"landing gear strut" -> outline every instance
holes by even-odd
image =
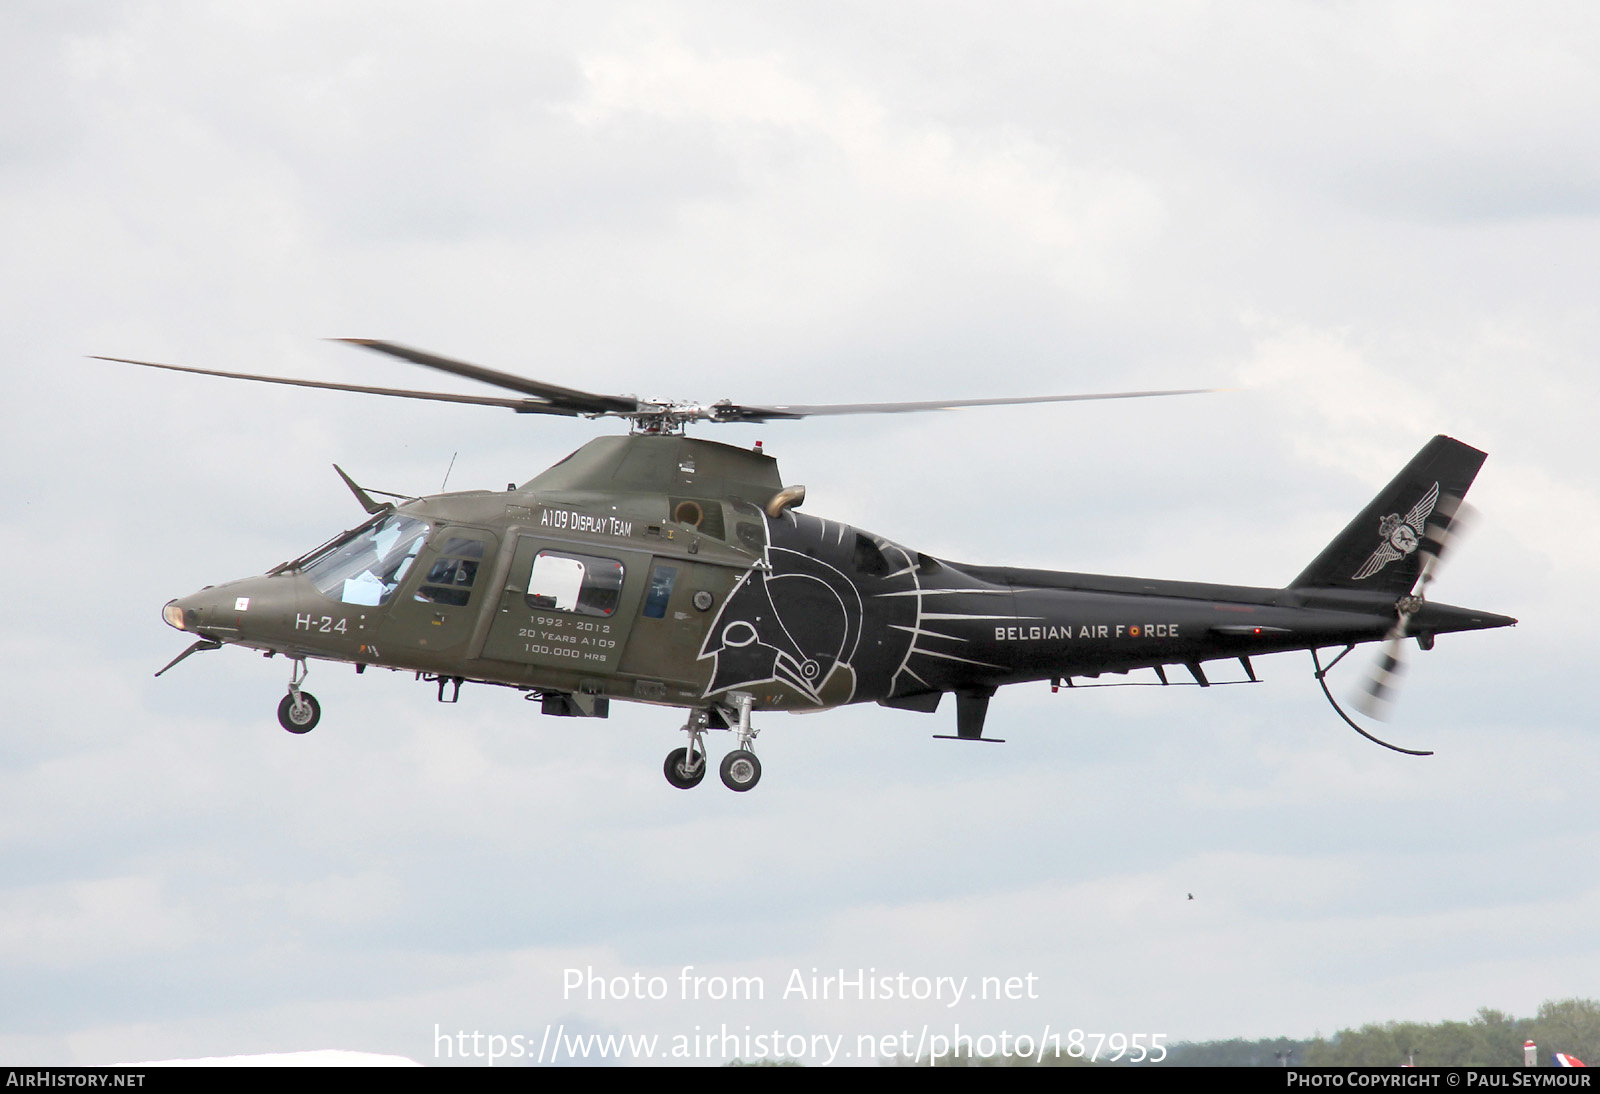
[[[664,766],[665,777],[670,784],[679,789],[689,789],[699,784],[703,779],[709,762],[703,752],[694,752],[694,762],[690,763],[690,748],[680,748],[669,753]]]
[[[292,672],[287,694],[280,702],[278,709],[278,718],[283,728],[291,733],[302,734],[309,732],[319,723],[321,711],[320,705],[313,695],[302,690],[300,686],[308,674],[308,669],[304,658],[293,659]]]
[[[740,748],[727,754],[720,765],[720,778],[729,789],[739,792],[748,791],[756,785],[761,775],[761,766],[754,753]]]
[[[683,728],[690,736],[689,746],[672,751],[666,759],[663,771],[669,784],[680,789],[688,789],[702,782],[709,763],[703,738],[716,717],[716,728],[734,728],[736,733],[736,747],[721,761],[719,773],[724,785],[737,792],[749,791],[760,781],[762,766],[750,747],[758,731],[752,726],[750,717],[755,698],[747,693],[734,693],[728,696],[732,708],[720,705],[716,710],[702,709],[691,711]]]
[[[737,792],[744,792],[754,788],[761,778],[761,764],[751,749],[754,737],[759,733],[751,726],[751,712],[754,700],[751,694],[740,692],[728,696],[734,702],[737,713],[737,748],[725,756],[720,766],[719,772],[724,785]]]
[[[683,729],[691,736],[688,747],[674,750],[667,756],[664,767],[664,773],[669,784],[679,789],[691,789],[703,780],[708,764],[703,740],[708,721],[708,713],[702,710],[695,710],[691,711]]]

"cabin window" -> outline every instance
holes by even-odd
[[[624,574],[622,562],[612,559],[552,551],[540,551],[534,562],[525,599],[528,607],[538,610],[557,610],[595,616],[611,616],[619,604]]]
[[[674,566],[656,566],[652,571],[649,589],[646,596],[642,614],[648,618],[664,619],[678,571]]]
[[[323,595],[354,605],[379,606],[388,600],[411,567],[428,531],[426,522],[396,514],[365,530],[354,534],[306,570],[306,575]]]

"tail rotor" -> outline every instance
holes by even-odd
[[[1425,605],[1427,588],[1436,576],[1442,560],[1473,523],[1476,511],[1456,495],[1443,495],[1435,506],[1416,548],[1422,559],[1419,574],[1411,590],[1396,601],[1397,620],[1385,638],[1379,653],[1360,689],[1351,697],[1351,705],[1369,718],[1387,721],[1403,678],[1406,666],[1403,645],[1412,619]],[[1425,648],[1431,645],[1431,636],[1418,636]]]

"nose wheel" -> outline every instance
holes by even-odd
[[[304,734],[315,728],[320,719],[320,704],[309,692],[301,691],[297,694],[285,695],[278,706],[278,718],[283,728],[291,733]]]
[[[314,696],[299,687],[308,673],[304,659],[295,659],[287,693],[278,706],[278,719],[283,728],[291,733],[300,734],[308,733],[319,723],[321,714],[320,705]]]

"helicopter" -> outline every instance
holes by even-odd
[[[1360,643],[1384,643],[1354,706],[1372,718],[1386,718],[1403,670],[1404,639],[1430,650],[1439,634],[1516,625],[1512,617],[1431,602],[1425,592],[1468,513],[1463,498],[1487,455],[1451,437],[1437,436],[1284,588],[1250,587],[967,564],[937,558],[855,526],[799,512],[806,488],[784,484],[771,455],[685,435],[688,424],[795,420],[819,415],[898,413],[986,406],[1200,394],[1204,389],[889,403],[758,405],[657,401],[564,388],[379,340],[340,339],[418,365],[497,386],[517,397],[454,394],[274,377],[107,357],[103,360],[232,379],[505,408],[528,414],[627,419],[630,433],[595,438],[521,486],[414,497],[367,490],[334,465],[368,519],[262,574],[205,588],[162,607],[165,623],[196,638],[156,676],[196,653],[235,645],[288,659],[292,673],[277,713],[283,729],[303,735],[319,725],[322,706],[303,686],[312,660],[409,672],[437,686],[437,701],[455,703],[465,682],[514,688],[552,717],[607,718],[613,699],[683,709],[688,742],[665,757],[664,775],[673,788],[694,788],[710,768],[709,733],[729,730],[735,739],[718,766],[723,784],[748,792],[762,777],[755,714],[825,710],[859,702],[933,714],[953,694],[956,741],[1003,743],[984,732],[990,699],[1001,685],[1049,680],[1052,689],[1124,685],[1100,679],[1150,669],[1161,686],[1257,682],[1253,656],[1309,650],[1317,680],[1335,711],[1362,736],[1401,753],[1431,755],[1382,741],[1352,720],[1328,689],[1326,674]],[[1246,679],[1212,681],[1205,665],[1237,661]],[[1325,667],[1318,651],[1344,647]]]

